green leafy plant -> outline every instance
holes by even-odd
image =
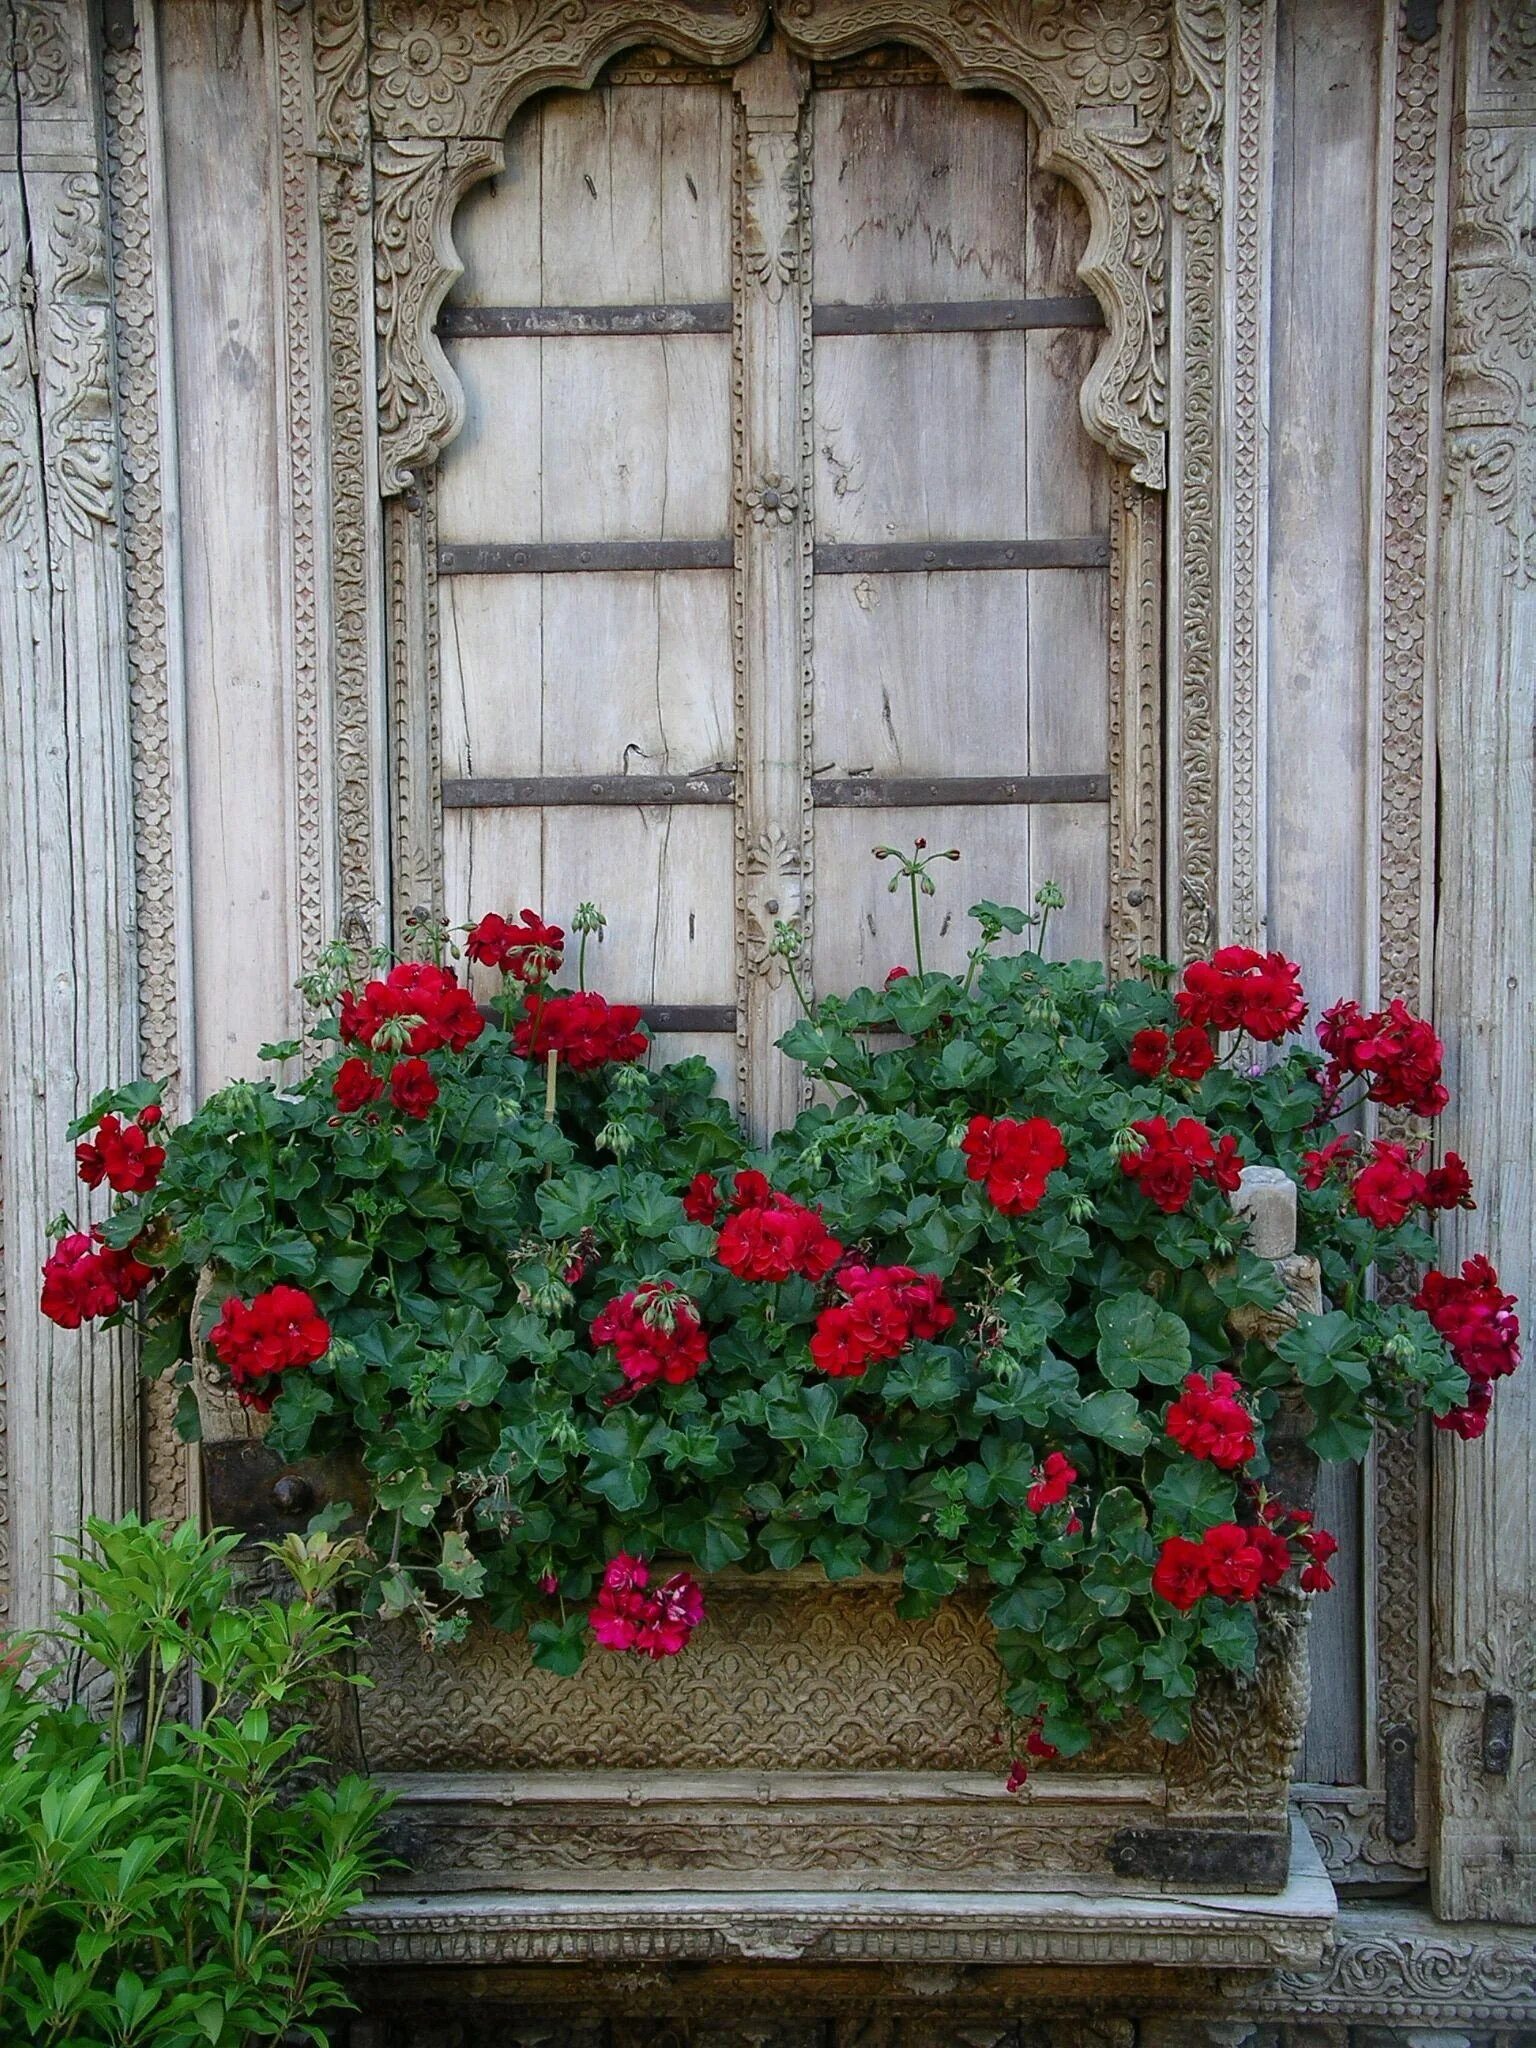
[[[18,1641],[0,1663],[0,2040],[116,2048],[228,2048],[300,2035],[323,2045],[317,2016],[346,2002],[316,1959],[321,1934],[358,1901],[377,1863],[380,1794],[354,1776],[329,1786],[306,1779],[306,1710],[321,1687],[341,1683],[351,1629],[331,1597],[352,1566],[357,1546],[320,1535],[271,1547],[291,1585],[292,1597],[240,1601],[228,1559],[238,1537],[131,1521],[88,1524],[88,1543],[63,1561],[79,1609],[60,1616],[52,1643],[89,1682],[99,1708],[59,1703],[59,1672],[40,1668]],[[202,1712],[195,1722],[173,1712],[172,1701],[200,1690]]]
[[[1307,1004],[1292,963],[1240,947],[1111,982],[1100,965],[1045,956],[1058,890],[1046,884],[1030,911],[983,901],[963,973],[894,970],[883,988],[822,999],[784,1040],[824,1098],[762,1152],[751,1152],[701,1060],[651,1071],[637,1011],[558,984],[564,935],[534,915],[482,918],[464,942],[499,992],[484,1016],[452,970],[448,934],[422,928],[422,962],[332,955],[306,988],[318,1011],[305,1079],[227,1087],[164,1138],[151,1085],[101,1095],[77,1128],[83,1177],[118,1196],[92,1233],[66,1233],[50,1261],[43,1306],[62,1320],[103,1313],[140,1321],[147,1370],[177,1374],[190,1431],[192,1350],[205,1344],[284,1454],[353,1452],[367,1469],[368,1612],[413,1620],[431,1645],[462,1637],[475,1602],[503,1627],[526,1628],[539,1664],[572,1673],[591,1647],[674,1655],[702,1607],[687,1573],[652,1577],[651,1557],[719,1568],[898,1572],[910,1614],[977,1580],[989,1588],[1009,1712],[1040,1752],[1081,1750],[1097,1726],[1132,1712],[1177,1739],[1203,1672],[1253,1669],[1264,1602],[1328,1585],[1333,1539],[1274,1489],[1270,1442],[1283,1390],[1300,1388],[1317,1453],[1350,1458],[1422,1407],[1465,1435],[1482,1427],[1493,1383],[1517,1358],[1513,1305],[1484,1261],[1424,1278],[1411,1303],[1376,1299],[1371,1274],[1432,1259],[1425,1218],[1471,1198],[1459,1160],[1428,1167],[1412,1134],[1367,1143],[1354,1128],[1360,1100],[1421,1121],[1444,1106],[1439,1039],[1398,1003],[1373,1016],[1341,1003],[1319,1022],[1320,1052],[1297,1041]],[[1246,1165],[1279,1166],[1301,1184],[1301,1247],[1320,1258],[1332,1307],[1296,1315],[1230,1199]],[[919,932],[937,861],[921,844],[896,858]],[[772,941],[799,985],[800,933],[786,924]],[[601,915],[582,906],[582,948]]]

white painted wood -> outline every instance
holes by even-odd
[[[0,1094],[0,1148],[7,1276],[0,1514],[0,1619],[22,1628],[46,1626],[59,1601],[54,1557],[91,1514],[119,1515],[138,1501],[135,1361],[121,1336],[57,1330],[36,1305],[48,1223],[62,1210],[89,1228],[93,1203],[78,1183],[63,1129],[104,1078],[131,1073],[136,1063],[133,855],[128,690],[98,74],[89,10],[73,4],[54,7],[47,24],[62,73],[13,75],[15,117],[0,142],[0,475],[6,480],[0,530],[0,729],[8,786],[0,817],[0,878],[8,914],[0,931],[0,1028],[7,1082]]]

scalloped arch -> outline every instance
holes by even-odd
[[[1040,166],[1071,181],[1089,208],[1090,242],[1078,273],[1105,310],[1107,332],[1080,393],[1085,428],[1141,483],[1158,490],[1166,483],[1166,224],[1171,42],[1166,13],[1136,0],[1102,0],[1094,10],[1073,10],[1067,0],[863,0],[607,0],[481,0],[451,13],[427,0],[378,0],[368,58],[375,141],[375,258],[381,490],[387,497],[410,489],[418,470],[433,465],[464,423],[464,394],[435,334],[436,315],[462,268],[451,238],[453,213],[471,186],[502,168],[505,130],[525,99],[554,87],[588,88],[611,57],[634,44],[661,43],[684,58],[725,68],[749,56],[771,20],[806,57],[838,58],[891,39],[923,49],[957,89],[996,88],[1018,99],[1038,125]]]

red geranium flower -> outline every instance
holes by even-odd
[[[1464,1262],[1459,1277],[1430,1269],[1411,1305],[1424,1312],[1448,1345],[1456,1361],[1476,1387],[1513,1372],[1520,1362],[1517,1299],[1501,1290],[1496,1269],[1481,1255]],[[1486,1417],[1486,1403],[1480,1411]]]
[[[669,1281],[647,1282],[610,1302],[592,1322],[591,1335],[595,1346],[613,1346],[621,1374],[637,1389],[660,1381],[677,1386],[693,1379],[707,1358],[707,1340],[693,1303]]]
[[[632,1651],[658,1659],[678,1654],[705,1615],[702,1591],[689,1573],[677,1573],[655,1588],[651,1586],[649,1567],[645,1559],[620,1553],[610,1561],[588,1618],[594,1636],[604,1648],[620,1652]]]
[[[795,1272],[811,1280],[822,1280],[842,1256],[843,1245],[826,1230],[819,1210],[802,1205],[788,1196],[771,1190],[761,1200],[756,1196],[754,1179],[752,1200],[741,1206],[744,1174],[736,1176],[737,1208],[721,1229],[715,1254],[723,1266],[739,1278],[763,1283],[781,1282]]]
[[[246,1303],[236,1296],[228,1297],[208,1338],[208,1346],[229,1371],[232,1384],[244,1404],[262,1410],[270,1409],[275,1392],[268,1382],[282,1372],[314,1365],[329,1348],[331,1331],[307,1291],[280,1283]]]
[[[1414,1209],[1423,1205],[1426,1191],[1425,1179],[1411,1166],[1405,1147],[1392,1141],[1378,1140],[1373,1144],[1371,1161],[1357,1174],[1353,1189],[1353,1202],[1356,1213],[1381,1230],[1395,1229],[1405,1222]]]
[[[1205,1125],[1193,1118],[1182,1118],[1172,1128],[1165,1117],[1137,1120],[1131,1127],[1144,1140],[1139,1152],[1121,1154],[1120,1167],[1127,1176],[1136,1179],[1144,1194],[1167,1214],[1177,1213],[1186,1206],[1198,1177],[1230,1192],[1239,1184],[1241,1163],[1236,1140],[1227,1134],[1215,1142]]]
[[[346,1042],[372,1047],[382,1026],[394,1020],[411,1020],[407,1051],[417,1056],[446,1047],[461,1052],[481,1034],[485,1024],[469,991],[458,984],[449,972],[431,963],[403,962],[392,968],[384,979],[369,981],[360,996],[347,992],[341,999],[340,1034]]]
[[[1454,1433],[1464,1441],[1476,1440],[1485,1433],[1492,1400],[1491,1383],[1484,1381],[1473,1381],[1469,1388],[1467,1401],[1462,1405],[1434,1418],[1436,1427]]]
[[[1194,1458],[1210,1461],[1221,1470],[1236,1470],[1254,1457],[1256,1450],[1252,1417],[1240,1398],[1241,1385],[1232,1374],[1217,1370],[1209,1380],[1196,1371],[1186,1377],[1180,1397],[1169,1408],[1165,1422],[1166,1434]]]
[[[636,1005],[611,1004],[601,995],[592,992],[545,996],[539,990],[529,990],[524,997],[525,1015],[514,1025],[514,1050],[524,1058],[541,1059],[553,1051],[574,1072],[590,1071],[606,1064],[630,1062],[645,1055],[648,1041],[638,1028],[642,1014]]]
[[[136,1299],[153,1281],[154,1271],[134,1258],[132,1248],[121,1250],[106,1245],[99,1229],[89,1233],[71,1233],[59,1239],[44,1264],[40,1308],[43,1315],[63,1329],[77,1329],[85,1321],[107,1316]]]
[[[1131,1041],[1127,1057],[1132,1072],[1151,1079],[1162,1073],[1169,1054],[1169,1039],[1167,1033],[1157,1028],[1144,1028],[1136,1032]]]
[[[1194,1024],[1183,1026],[1175,1032],[1172,1042],[1172,1055],[1168,1071],[1172,1078],[1197,1082],[1209,1071],[1215,1060],[1215,1052],[1207,1032]]]
[[[832,1377],[860,1377],[870,1364],[898,1356],[912,1341],[934,1339],[955,1322],[955,1310],[943,1300],[941,1279],[905,1266],[872,1267],[850,1264],[840,1271],[837,1284],[847,1299],[820,1311],[810,1342],[811,1357],[818,1369]]]
[[[966,1157],[968,1178],[984,1185],[988,1198],[1004,1215],[1031,1213],[1043,1199],[1049,1175],[1067,1164],[1067,1152],[1058,1128],[1042,1116],[1022,1121],[978,1115],[971,1119],[960,1148]]]
[[[1330,1560],[1337,1554],[1339,1547],[1337,1540],[1330,1532],[1319,1528],[1302,1531],[1296,1539],[1311,1561],[1301,1572],[1300,1581],[1302,1588],[1309,1592],[1324,1592],[1332,1589],[1335,1582],[1327,1567]]]
[[[716,1222],[721,1198],[719,1186],[715,1176],[707,1172],[701,1172],[695,1175],[682,1199],[682,1205],[686,1218],[696,1223],[712,1226]]]
[[[1321,1188],[1324,1182],[1330,1175],[1347,1171],[1355,1156],[1355,1141],[1352,1135],[1342,1134],[1320,1148],[1306,1152],[1302,1157],[1301,1176],[1305,1188],[1314,1192]]]
[[[1163,1541],[1151,1578],[1152,1592],[1182,1612],[1191,1609],[1209,1591],[1209,1575],[1206,1552],[1203,1545],[1180,1536],[1170,1536]]]
[[[351,1113],[377,1100],[383,1092],[384,1082],[366,1060],[353,1055],[343,1062],[332,1081],[332,1094],[338,1109],[344,1113]]]
[[[1475,1209],[1470,1175],[1464,1163],[1455,1152],[1447,1152],[1441,1165],[1430,1169],[1424,1176],[1424,1202],[1427,1207],[1439,1210],[1450,1210],[1456,1208]]]
[[[92,1138],[77,1145],[76,1158],[79,1177],[88,1188],[95,1189],[104,1179],[115,1192],[141,1194],[153,1189],[166,1156],[164,1148],[150,1140],[140,1122],[132,1122],[125,1126],[115,1114],[103,1115]]]
[[[390,1087],[392,1103],[401,1114],[417,1119],[426,1117],[439,1097],[438,1085],[427,1062],[420,1058],[411,1058],[396,1063],[391,1070]]]
[[[564,929],[544,923],[531,909],[524,908],[516,922],[510,922],[496,913],[488,913],[470,929],[464,946],[469,957],[529,984],[547,981],[557,972],[563,959]]]
[[[1220,1032],[1241,1029],[1260,1042],[1275,1042],[1298,1029],[1307,1014],[1298,967],[1277,951],[1264,955],[1249,947],[1231,946],[1218,949],[1209,961],[1195,961],[1185,968],[1175,1003],[1184,1022]]]
[[[1080,1475],[1061,1451],[1053,1451],[1047,1455],[1042,1467],[1036,1468],[1035,1482],[1029,1488],[1026,1497],[1027,1509],[1037,1514],[1064,1501]]]
[[[1400,999],[1394,999],[1384,1011],[1367,1015],[1352,1001],[1340,1001],[1323,1014],[1318,1030],[1319,1045],[1330,1057],[1323,1084],[1332,1096],[1351,1075],[1370,1075],[1369,1098],[1386,1106],[1405,1108],[1417,1115],[1434,1117],[1445,1107],[1449,1095],[1442,1081],[1444,1047],[1430,1024],[1414,1017]]]
[[[1232,1523],[1222,1523],[1208,1530],[1203,1539],[1210,1592],[1230,1603],[1255,1601],[1265,1582],[1266,1554],[1257,1540],[1257,1531]]]

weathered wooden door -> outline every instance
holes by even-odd
[[[1047,878],[1066,892],[1055,944],[1100,954],[1110,894],[1109,660],[1110,460],[1085,432],[1078,405],[1101,315],[1075,278],[1088,223],[1072,189],[1037,170],[1030,121],[1012,98],[952,92],[929,63],[894,47],[826,68],[771,49],[727,77],[645,51],[617,60],[589,92],[548,94],[527,104],[507,137],[505,173],[472,193],[454,227],[465,268],[439,323],[468,407],[437,480],[445,896],[451,917],[533,903],[557,918],[590,897],[609,919],[598,974],[607,993],[649,1005],[665,1052],[705,1051],[761,1132],[794,1113],[798,1082],[772,1047],[799,1007],[772,941],[781,923],[806,933],[808,979],[836,991],[913,963],[906,904],[870,851],[879,843],[958,847],[924,936],[928,964],[957,964],[970,938],[964,909],[982,897],[1024,904]]]

